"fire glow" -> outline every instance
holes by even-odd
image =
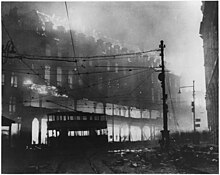
[[[67,98],[68,96],[65,94],[60,94],[58,93],[58,89],[54,86],[41,85],[33,83],[31,80],[25,80],[23,84],[27,86],[30,89],[38,93],[38,94],[45,95],[51,95],[57,97],[63,97]]]

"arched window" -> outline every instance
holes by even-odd
[[[45,79],[47,83],[47,85],[50,85],[50,66],[46,65],[45,68]]]
[[[57,67],[57,84],[58,86],[62,86],[62,69],[59,67]]]
[[[32,122],[32,144],[38,144],[39,132],[39,122],[37,118],[34,118]]]
[[[70,70],[69,69],[68,76],[68,84],[71,89],[73,88],[73,72]]]

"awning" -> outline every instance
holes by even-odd
[[[2,117],[2,126],[9,126],[13,123],[14,123],[16,122],[12,120],[3,116]]]

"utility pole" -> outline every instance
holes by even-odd
[[[195,124],[195,82],[193,79],[193,102],[192,106],[193,118],[193,126],[194,136],[196,131]]]
[[[196,131],[196,122],[195,124],[196,120],[196,116],[195,105],[195,80],[193,80],[193,85],[191,86],[185,86],[179,87],[179,95],[181,93],[180,89],[185,88],[187,88],[192,87],[193,89],[193,95],[192,93],[193,97],[193,100],[191,106],[192,106],[193,120],[193,134],[194,132],[193,136],[193,140],[194,144],[196,141],[195,137]]]
[[[165,73],[164,56],[164,50],[165,46],[163,40],[161,40],[159,45],[161,52],[160,57],[161,55],[161,63],[162,71],[158,76],[158,78],[161,82],[162,92],[163,98],[163,130],[161,131],[162,135],[162,140],[160,141],[161,147],[163,150],[168,151],[169,149],[169,137],[168,124],[167,115],[168,109],[168,105],[166,104],[167,96],[165,89]]]
[[[195,117],[196,117],[195,114],[195,80],[193,80],[193,86],[185,86],[179,87],[179,95],[181,93],[180,89],[185,88],[187,88],[192,87],[193,89],[193,95],[192,93],[193,97],[193,100],[191,106],[192,106],[193,118],[193,131],[195,136],[196,129],[195,120],[196,120]]]

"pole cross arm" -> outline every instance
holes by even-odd
[[[192,86],[183,86],[178,88],[181,88],[179,89],[183,88],[194,87]]]

